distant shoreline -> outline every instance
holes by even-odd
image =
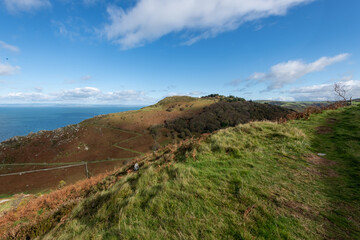
[[[76,106],[33,106],[29,107],[25,106],[6,106],[0,105],[0,143],[14,137],[26,136],[32,132],[35,133],[39,131],[50,131],[70,125],[77,124],[85,120],[100,115],[141,109],[144,106],[104,106],[96,105],[88,106],[90,105]]]

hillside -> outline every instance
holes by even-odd
[[[0,185],[0,194],[35,193],[49,190],[57,187],[60,182],[70,184],[90,176],[94,176],[126,165],[134,158],[153,151],[167,144],[176,142],[206,132],[211,132],[218,129],[255,120],[274,120],[285,117],[290,111],[279,107],[244,101],[239,98],[195,98],[183,96],[167,97],[154,105],[138,110],[104,115],[86,120],[76,125],[72,125],[52,131],[42,131],[23,137],[15,137],[7,141],[0,143],[0,179],[3,184]],[[188,122],[190,126],[182,126]]]
[[[79,184],[70,186],[24,203],[14,212],[9,212],[0,218],[0,233],[6,233],[5,238],[22,239],[38,237],[44,239],[269,239],[360,239],[360,168],[360,105],[312,114],[308,120],[296,120],[282,124],[271,122],[254,122],[218,131],[210,135],[206,134],[199,139],[189,139],[160,149],[137,159],[126,167],[111,174],[105,178],[93,178]],[[139,171],[133,171],[132,165],[136,162],[140,165]]]
[[[279,101],[263,100],[259,100],[255,102],[257,102],[265,104],[269,104],[279,106],[285,108],[291,109],[299,112],[304,111],[306,108],[311,107],[320,107],[328,105],[332,103],[333,102],[327,101]]]

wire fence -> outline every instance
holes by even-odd
[[[88,162],[81,162],[77,164],[63,166],[51,168],[39,169],[26,171],[18,172],[14,173],[0,174],[0,177],[11,176],[21,175],[25,174],[55,170],[62,169],[79,166],[85,165],[85,169],[87,178],[89,178]],[[137,138],[143,136],[142,134],[134,132],[124,130],[117,128],[112,128],[119,131],[129,133],[135,134],[136,136],[123,140],[112,145],[115,147],[130,152],[139,154],[141,156],[145,154],[141,152],[119,146],[118,145],[118,144],[132,140]],[[51,165],[48,163],[14,163],[12,164],[0,164],[0,166],[32,166],[30,165],[37,166],[42,166]],[[90,163],[96,163],[113,161],[126,160],[133,159],[134,157],[130,158],[118,158],[94,161],[89,162]],[[55,163],[58,164],[72,164],[70,163]],[[107,128],[111,128],[113,127],[109,127]],[[103,126],[106,127],[108,126]]]

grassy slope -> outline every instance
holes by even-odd
[[[301,112],[302,111],[303,111],[308,107],[315,106],[328,105],[329,103],[330,102],[322,101],[302,101],[292,102],[280,101],[262,100],[258,100],[260,101],[255,101],[261,103],[266,103],[275,105],[290,109]]]
[[[42,134],[20,137],[18,141],[11,141],[0,143],[0,175],[44,168],[49,168],[50,164],[55,166],[78,164],[82,162],[89,162],[89,172],[94,175],[118,168],[127,163],[129,159],[135,158],[139,154],[151,151],[154,141],[147,128],[153,125],[161,124],[166,120],[170,120],[180,117],[197,114],[203,107],[213,104],[214,100],[185,97],[167,97],[157,104],[135,111],[131,111],[109,114],[86,120],[78,124],[80,131],[71,131],[72,127],[66,127],[61,131],[47,131]],[[83,170],[79,168],[70,168],[71,173],[67,173],[60,170],[38,173],[36,179],[31,175],[0,177],[4,184],[0,184],[0,193],[13,193],[27,192],[31,193],[58,187],[59,180],[64,180],[69,184],[86,177]],[[175,105],[171,112],[166,111],[169,107]],[[170,139],[160,139],[164,142]],[[47,179],[45,184],[42,179]]]
[[[360,108],[358,106],[314,115],[308,121],[296,121],[283,125],[267,122],[246,124],[220,131],[210,137],[196,148],[196,159],[190,156],[195,154],[194,149],[188,154],[179,153],[176,161],[164,159],[147,163],[137,172],[128,174],[109,189],[87,199],[74,210],[70,219],[50,232],[45,239],[209,239],[251,239],[255,238],[314,239],[334,238],[339,239],[355,239],[360,237],[360,219],[359,198]],[[314,129],[318,125],[328,125],[333,131],[326,134],[317,134]],[[329,160],[318,159],[312,153],[325,152]],[[337,119],[330,122],[327,118]]]
[[[310,139],[312,149],[317,152],[326,153],[326,158],[337,162],[332,168],[337,172],[337,177],[329,177],[322,179],[322,183],[329,210],[328,212],[322,213],[327,218],[328,234],[336,239],[360,239],[360,104],[350,108],[345,108],[335,111],[326,111],[326,113],[318,115],[313,115],[309,121],[295,121],[293,125],[305,130],[306,134],[312,137]],[[331,130],[325,134],[317,134],[316,128],[320,126],[326,126]]]
[[[154,105],[148,106],[136,111],[130,111],[110,114],[106,115],[99,119],[94,119],[85,120],[84,123],[90,123],[94,120],[99,124],[105,125],[109,125],[115,127],[120,127],[126,130],[142,131],[153,125],[163,124],[165,120],[171,120],[180,117],[187,116],[191,116],[201,111],[203,107],[208,106],[217,101],[210,99],[202,99],[189,97],[179,96],[165,98]],[[169,107],[173,107],[171,112],[166,111]],[[184,108],[181,112],[180,108]]]

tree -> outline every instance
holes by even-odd
[[[349,91],[343,83],[339,82],[340,83],[335,83],[334,86],[334,91],[336,94],[338,96],[343,99],[346,104],[348,102],[347,97],[347,93],[348,95]],[[350,103],[351,106],[352,103],[352,95],[349,99]]]

